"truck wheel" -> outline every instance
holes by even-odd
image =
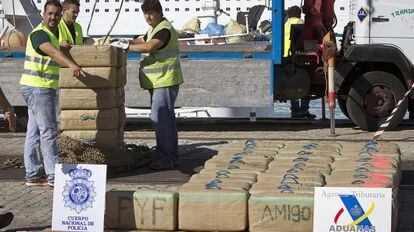
[[[362,129],[368,131],[376,131],[391,113],[398,102],[403,97],[406,90],[403,84],[397,77],[390,73],[379,71],[372,71],[364,74],[355,80],[348,95],[346,103],[346,107],[348,111],[350,119],[358,126]],[[402,120],[407,110],[408,105],[408,101],[404,101],[397,112],[387,129],[390,130],[397,126]]]
[[[346,97],[344,97],[340,95],[338,95],[337,99],[338,105],[343,114],[348,118],[349,118],[349,114],[346,106]]]

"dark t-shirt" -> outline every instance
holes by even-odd
[[[76,36],[74,24],[72,23],[73,24],[69,25],[66,24],[71,34],[73,41],[75,41],[76,44]]]
[[[44,31],[42,29],[31,34],[30,38],[32,42],[33,49],[38,53],[43,56],[47,56],[47,54],[43,52],[40,48],[40,45],[45,44],[43,43],[51,42],[51,41],[48,34]]]
[[[153,36],[152,39],[157,39],[163,42],[163,45],[158,49],[156,50],[160,50],[166,47],[167,46],[169,41],[171,37],[171,32],[167,29],[162,29]],[[148,37],[148,35],[147,33],[144,37],[145,42],[146,41]]]

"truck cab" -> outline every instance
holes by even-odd
[[[350,16],[348,25],[344,29],[343,38],[337,42],[340,48],[335,57],[335,89],[339,106],[343,113],[363,130],[374,131],[390,116],[400,100],[411,86],[413,82],[414,74],[413,64],[414,60],[414,10],[411,2],[402,0],[393,1],[367,0],[350,0]],[[275,64],[274,85],[274,101],[283,101],[302,98],[316,99],[325,96],[327,83],[323,54],[315,43],[308,41],[299,41],[302,48],[293,52],[291,57],[283,58],[281,64]],[[388,125],[387,129],[392,129],[400,123],[408,110],[414,115],[414,98],[410,97],[401,103],[392,120]],[[290,39],[292,44],[301,35],[294,35],[291,31]]]
[[[360,1],[352,0],[350,6],[350,22],[344,31],[341,50],[338,54],[337,58],[339,62],[336,68],[336,85],[338,96],[338,103],[343,112],[357,125],[365,130],[374,131],[383,123],[412,84],[414,76],[414,70],[413,66],[414,58],[414,10],[411,2],[402,0],[391,1],[367,0]],[[411,116],[414,112],[414,100],[411,96],[400,105],[400,106],[387,129],[392,129],[401,122],[408,109]]]

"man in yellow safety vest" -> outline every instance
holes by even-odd
[[[67,67],[73,72],[73,76],[78,78],[86,76],[82,69],[60,51],[58,24],[61,18],[62,6],[58,0],[50,0],[45,3],[43,14],[43,21],[29,34],[26,49],[26,56],[24,64],[24,70],[20,81],[23,97],[28,107],[28,113],[29,117],[28,121],[24,151],[24,161],[26,172],[26,186],[47,185],[54,186],[54,181],[55,165],[58,161],[58,151],[56,142],[59,132],[56,116],[56,91],[58,84],[60,65]],[[41,162],[39,156],[39,150],[42,154],[46,177],[41,172]]]
[[[290,38],[292,25],[297,24],[302,24],[305,22],[301,18],[301,8],[297,6],[293,6],[288,9],[288,19],[285,24],[284,29],[284,57],[292,56],[291,49],[291,42]],[[300,105],[298,100],[291,100],[291,117],[294,118],[312,118],[310,119],[316,118],[316,115],[310,113],[309,110],[310,99],[300,99]]]
[[[78,0],[65,0],[63,3],[62,19],[60,21],[58,26],[59,30],[59,42],[61,46],[66,47],[69,45],[83,45],[83,36],[82,27],[76,22],[80,9],[80,5]]]
[[[175,118],[174,105],[179,89],[179,85],[183,83],[183,79],[180,64],[179,55],[178,34],[168,20],[164,18],[161,3],[157,0],[145,0],[141,6],[145,18],[150,27],[146,35],[142,37],[129,41],[124,39],[116,38],[111,40],[111,45],[127,49],[131,52],[138,52],[142,53],[139,72],[139,76],[141,87],[149,90],[151,98],[151,118],[156,134],[157,145],[155,150],[156,158],[149,166],[152,169],[159,170],[171,168],[175,167],[179,165],[177,128]]]

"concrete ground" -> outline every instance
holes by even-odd
[[[236,140],[249,139],[267,139],[285,141],[313,140],[322,141],[348,141],[363,142],[372,137],[373,133],[354,129],[352,124],[347,121],[339,121],[336,130],[336,137],[330,136],[329,123],[324,121],[267,120],[254,123],[239,120],[214,122],[208,121],[179,123],[180,153],[182,164],[179,169],[160,172],[154,172],[144,167],[130,172],[109,177],[107,186],[108,190],[114,188],[135,188],[138,184],[179,186],[187,181],[191,175],[198,172],[206,160],[212,157],[223,144]],[[0,170],[0,212],[11,211],[15,214],[15,221],[5,230],[18,231],[42,230],[51,226],[53,188],[45,187],[26,187],[23,182],[24,174],[24,169],[11,168],[11,169]],[[406,232],[414,231],[414,173],[414,128],[411,123],[405,122],[394,131],[384,133],[382,140],[395,142],[400,146],[402,153],[403,179],[399,198],[400,206],[399,232]],[[23,149],[25,133],[23,131],[15,133],[8,133],[2,121],[0,127],[0,165],[8,158],[21,157],[23,153]],[[127,124],[125,135],[126,143],[145,143],[151,146],[155,145],[154,133],[148,123]]]

